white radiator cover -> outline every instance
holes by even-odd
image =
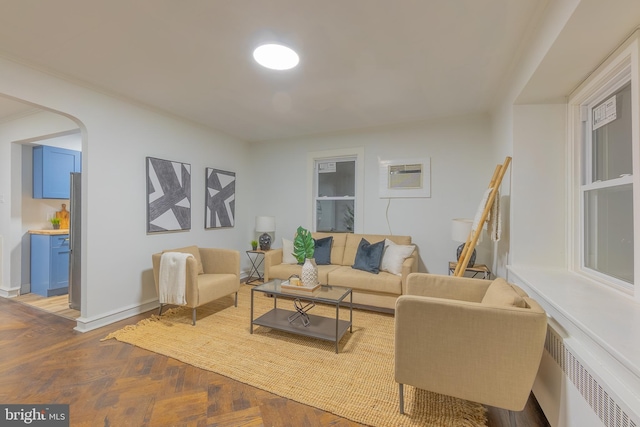
[[[572,349],[565,345],[562,337],[550,325],[547,332],[544,354],[533,391],[550,424],[554,427],[582,427],[603,425],[609,427],[640,427],[638,415],[631,408],[624,404],[621,397],[601,378],[594,373],[595,370],[581,360]]]
[[[634,321],[640,313],[640,307],[629,298],[624,297],[566,271],[528,266],[509,266],[508,280],[521,286],[527,293],[544,307],[548,315],[548,326],[545,348],[533,391],[551,427],[640,427],[640,347],[637,340],[640,330]]]

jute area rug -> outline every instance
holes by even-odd
[[[392,315],[357,310],[353,312],[353,333],[346,332],[339,345],[339,354],[335,353],[334,343],[305,337],[254,325],[254,333],[250,335],[250,298],[251,286],[243,285],[239,292],[237,309],[231,296],[220,299],[197,309],[197,325],[191,326],[191,309],[177,308],[116,331],[104,339],[114,338],[213,372],[270,392],[320,409],[360,423],[375,426],[486,426],[486,411],[482,405],[405,386],[405,415],[399,415],[398,386],[394,379],[394,319]],[[255,293],[255,316],[259,316],[273,307],[273,300],[260,293]],[[311,310],[315,314],[335,316],[335,308],[318,305]],[[279,298],[277,306],[285,308],[292,305],[291,301]],[[348,319],[348,310],[341,309],[341,319]]]

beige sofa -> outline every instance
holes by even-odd
[[[406,293],[406,278],[412,272],[416,272],[418,267],[418,252],[417,248],[413,251],[412,255],[403,261],[400,275],[393,274],[382,270],[377,274],[352,268],[361,239],[365,238],[371,244],[387,239],[399,245],[411,245],[411,236],[405,236],[343,233],[319,233],[313,233],[313,239],[321,239],[329,236],[333,236],[330,259],[331,265],[318,265],[318,279],[321,284],[326,284],[353,288],[353,302],[356,304],[389,311],[394,309],[397,297]],[[264,264],[264,277],[265,281],[273,279],[287,279],[294,274],[301,275],[301,266],[297,264],[283,264],[283,254],[281,248],[271,250],[265,253]]]
[[[520,288],[500,278],[493,281],[468,278],[415,273],[407,278],[407,294],[398,298],[395,314],[395,379],[399,384],[400,412],[403,412],[403,383],[417,388],[514,411],[522,411],[527,401],[542,357],[547,327],[547,318],[544,309]]]

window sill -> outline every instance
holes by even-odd
[[[557,269],[531,266],[508,266],[508,280],[522,286],[525,291],[545,308],[549,317],[550,326],[560,334],[568,345],[575,348],[583,358],[603,367],[603,376],[612,375],[612,379],[623,384],[635,397],[640,396],[640,305],[633,298],[564,269]]]

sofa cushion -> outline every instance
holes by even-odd
[[[329,284],[332,285],[348,287],[355,290],[396,295],[401,295],[402,291],[402,277],[381,271],[378,275],[374,276],[370,273],[360,270],[354,269],[348,266],[341,266],[329,272],[328,276]]]
[[[201,256],[199,250],[196,245],[191,246],[163,251],[163,253],[168,252],[173,252],[188,253],[194,256],[195,260],[196,259],[198,274],[202,274],[204,273],[202,261]]]
[[[344,256],[342,260],[339,264],[346,266],[350,266],[354,264],[355,258],[361,238],[363,238],[372,243],[383,241],[387,238],[397,244],[403,245],[407,245],[411,244],[411,236],[395,236],[371,234],[352,234],[350,233],[346,235],[346,239],[344,251]]]
[[[398,275],[402,275],[402,267],[405,259],[411,255],[415,249],[415,245],[399,245],[388,239],[385,239],[385,248],[383,254],[380,270],[386,271],[393,274]]]
[[[294,265],[286,264],[273,265],[269,270],[269,280],[278,279],[287,280],[293,274],[301,276],[302,266],[297,264]],[[338,266],[332,265],[318,265],[318,282],[321,284],[328,284],[328,273],[340,267]]]
[[[489,286],[481,302],[483,304],[495,306],[509,306],[525,308],[526,304],[523,298],[503,278],[496,278]]]
[[[297,260],[293,254],[293,241],[283,238],[282,239],[282,264],[298,264]]]
[[[350,235],[352,233],[334,233],[316,232],[312,234],[313,238],[317,240],[328,237],[333,237],[331,253],[330,263],[336,265],[343,265],[343,258],[345,246],[347,235]]]
[[[331,264],[331,253],[333,238],[333,236],[323,238],[315,240],[314,258],[317,265],[327,265]]]
[[[384,240],[373,244],[369,243],[366,239],[362,238],[360,242],[352,268],[361,270],[376,274],[378,275],[384,249]]]

